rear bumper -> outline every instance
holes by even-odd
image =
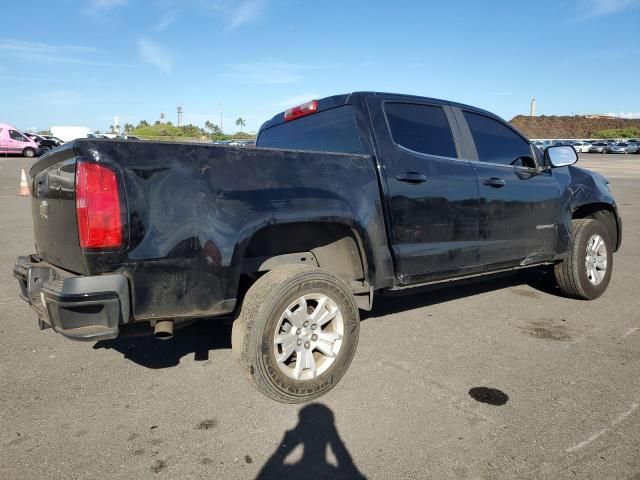
[[[71,339],[85,341],[93,341],[116,338],[121,324],[128,322],[130,317],[129,286],[128,280],[124,275],[118,274],[95,276],[76,276],[39,260],[34,255],[18,257],[13,272],[20,286],[20,297],[28,303],[37,314],[40,328],[52,328],[57,332]]]

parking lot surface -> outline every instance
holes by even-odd
[[[0,479],[287,478],[369,478],[373,479],[448,478],[547,478],[640,479],[640,208],[640,155],[582,155],[579,164],[608,176],[624,222],[623,248],[614,257],[614,274],[607,293],[597,301],[585,302],[558,297],[549,271],[533,270],[480,283],[463,283],[401,297],[376,298],[373,311],[363,316],[359,347],[349,371],[335,389],[312,405],[293,406],[275,403],[252,389],[231,356],[229,324],[215,319],[184,328],[168,343],[145,337],[94,343],[74,343],[50,331],[39,332],[33,312],[18,297],[18,285],[10,274],[16,255],[34,252],[29,199],[17,196],[21,168],[29,169],[30,159],[0,158]]]

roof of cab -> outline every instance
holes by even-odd
[[[318,107],[317,112],[325,110],[350,103],[351,99],[355,97],[370,96],[383,96],[401,99],[419,99],[441,104],[446,104],[464,109],[471,110],[494,117],[501,118],[491,112],[473,106],[451,101],[416,95],[369,91],[358,91],[352,93],[336,95],[318,99]],[[280,112],[262,124],[259,131],[284,123],[284,112]],[[310,98],[309,101],[314,100]]]

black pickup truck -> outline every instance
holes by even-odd
[[[541,265],[553,265],[560,292],[576,299],[593,299],[603,294],[611,278],[613,254],[621,243],[621,219],[605,177],[573,166],[578,157],[571,146],[549,147],[542,153],[512,126],[489,112],[457,103],[413,96],[360,92],[313,101],[278,114],[261,127],[255,148],[114,140],[77,140],[46,155],[31,167],[32,214],[37,253],[18,258],[14,270],[23,297],[37,313],[39,325],[76,340],[112,339],[144,324],[160,338],[171,338],[175,327],[197,319],[234,315],[231,344],[245,371],[263,394],[282,402],[303,402],[322,395],[335,385],[351,363],[359,335],[359,310],[370,310],[376,293]]]

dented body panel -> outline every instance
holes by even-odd
[[[357,130],[356,153],[332,153],[281,148],[248,148],[199,144],[80,139],[43,157],[31,168],[34,229],[38,254],[22,261],[24,273],[40,260],[77,276],[120,275],[127,279],[131,311],[126,321],[202,318],[227,314],[235,309],[242,275],[260,271],[303,254],[301,259],[337,271],[346,266],[353,274],[347,279],[355,295],[559,261],[569,253],[572,219],[601,212],[618,249],[621,239],[621,221],[605,177],[576,167],[550,168],[532,146],[536,168],[493,166],[479,162],[469,133],[456,109],[484,111],[434,99],[367,92],[333,97],[319,101],[319,112],[349,105]],[[75,212],[74,178],[77,159],[105,164],[116,173],[121,195],[124,245],[116,250],[89,251],[79,248]],[[383,108],[386,101],[423,103],[444,108],[457,146],[455,158],[436,157],[401,148],[389,134]],[[320,238],[318,225],[347,232],[351,242],[329,250],[333,237]],[[481,180],[498,172],[504,179],[503,188],[489,189]],[[282,126],[283,120],[277,115],[262,127],[258,147],[265,129]],[[261,257],[266,248],[281,260]]]

